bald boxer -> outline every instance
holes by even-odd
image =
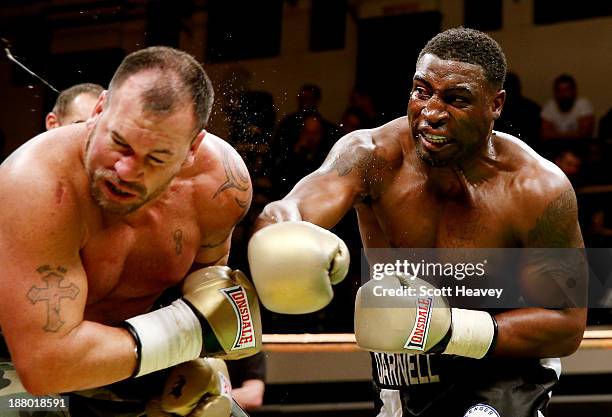
[[[374,129],[353,132],[338,141],[319,170],[303,178],[283,200],[268,204],[258,219],[258,230],[249,243],[249,258],[252,275],[263,305],[274,311],[300,313],[315,310],[329,302],[338,271],[346,269],[346,248],[338,237],[325,230],[334,226],[353,207],[357,213],[365,253],[372,248],[583,248],[583,241],[577,220],[576,197],[564,173],[513,136],[492,130],[493,122],[500,116],[506,95],[502,88],[507,64],[501,47],[485,33],[462,28],[448,30],[432,38],[419,54],[406,116]],[[587,314],[584,308],[526,308],[491,312],[476,310],[450,311],[432,318],[430,340],[417,350],[407,350],[403,344],[411,331],[405,315],[415,318],[415,311],[386,308],[379,326],[372,326],[368,310],[357,299],[355,330],[359,345],[371,351],[379,416],[469,416],[536,417],[545,413],[549,395],[558,378],[560,361],[552,358],[572,354],[580,344]],[[544,263],[529,266],[538,273],[521,276],[521,286],[535,306],[550,288],[540,289],[538,279],[558,270],[558,266]],[[400,277],[391,277],[388,286],[397,288]],[[400,345],[394,337],[404,328],[405,336]]]
[[[242,159],[225,141],[205,131],[213,100],[213,90],[205,71],[189,54],[170,48],[154,47],[128,54],[116,71],[107,91],[99,96],[89,121],[42,133],[19,148],[0,166],[0,258],[4,267],[0,275],[0,327],[18,377],[27,391],[37,395],[90,389],[141,376],[201,357],[239,358],[254,354],[260,347],[259,305],[252,286],[243,274],[226,266],[233,229],[249,208],[252,192],[249,176]],[[152,305],[164,290],[179,285],[179,299],[159,309]]]
[[[47,114],[45,121],[45,125],[47,130],[75,123],[84,122],[92,115],[94,107],[100,95],[103,91],[103,87],[97,84],[89,83],[77,84],[62,91],[57,98],[52,111]]]

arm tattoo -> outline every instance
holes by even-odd
[[[328,166],[324,170],[325,173],[337,171],[338,175],[342,177],[350,174],[355,169],[364,177],[367,172],[373,168],[377,169],[386,166],[386,161],[382,157],[376,156],[373,150],[361,147],[357,147],[354,151],[349,151],[336,155],[332,161],[324,164]]]
[[[209,249],[218,247],[225,243],[227,241],[228,235],[221,240],[217,242],[207,243],[200,246],[201,249]]]
[[[47,322],[43,329],[48,332],[57,332],[65,322],[61,320],[60,313],[61,298],[69,298],[74,300],[81,290],[73,283],[69,285],[65,286],[60,285],[67,271],[64,267],[58,266],[57,268],[53,268],[48,265],[44,265],[37,268],[37,272],[42,275],[42,280],[46,282],[46,287],[40,287],[32,286],[28,292],[27,297],[32,304],[42,301],[47,301]]]
[[[348,152],[337,155],[331,163],[326,171],[329,172],[336,170],[339,176],[344,176],[349,175],[355,167],[359,173],[364,172],[370,167],[374,165],[375,158],[372,151],[362,148],[358,148],[353,152]]]
[[[206,249],[215,248],[222,245],[223,244],[231,237],[232,232],[236,226],[240,223],[245,216],[247,210],[245,210],[238,220],[234,223],[230,229],[230,232],[222,239],[218,241],[210,243],[207,243],[200,246],[201,249]]]
[[[241,192],[247,192],[246,197],[242,198],[234,197],[235,202],[239,207],[244,208],[248,207],[249,197],[248,193],[250,188],[248,173],[245,172],[241,166],[234,161],[230,159],[229,151],[224,150],[223,155],[223,167],[225,172],[226,178],[225,182],[218,188],[213,197],[214,199],[222,192],[228,189],[235,189]]]
[[[173,238],[175,243],[175,254],[179,256],[182,252],[183,242],[183,233],[181,229],[176,229],[173,234]]]
[[[573,233],[577,216],[577,210],[572,189],[569,189],[564,192],[556,199],[548,205],[543,214],[537,219],[535,227],[528,234],[528,247],[540,247],[557,248],[572,247],[575,241]]]

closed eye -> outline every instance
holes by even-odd
[[[162,160],[152,156],[148,156],[149,160],[153,162],[154,164],[161,165],[165,163],[167,161]]]
[[[127,143],[121,141],[118,139],[114,137],[112,139],[113,143],[119,146],[124,148],[128,148],[130,146],[126,144]]]

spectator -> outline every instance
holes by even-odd
[[[531,146],[535,147],[539,139],[541,122],[540,115],[541,108],[538,104],[522,95],[520,79],[515,73],[508,72],[505,79],[504,88],[506,92],[506,98],[501,116],[495,123],[495,129],[518,137]]]
[[[549,100],[544,107],[541,114],[542,120],[541,138],[544,140],[559,139],[588,139],[593,137],[595,120],[592,104],[586,98],[577,96],[577,87],[576,82],[572,76],[563,73],[554,80],[554,99]]]
[[[47,114],[45,121],[46,129],[48,130],[62,126],[85,121],[90,117],[100,94],[104,91],[103,87],[97,84],[87,83],[75,85],[62,91],[59,95],[51,112]]]
[[[363,128],[372,128],[380,125],[385,122],[377,110],[371,95],[364,89],[356,86],[351,93],[349,100],[349,107],[359,109],[364,116],[363,123]]]
[[[279,195],[284,195],[304,176],[317,169],[322,163],[327,153],[327,147],[324,142],[326,132],[324,122],[320,116],[316,111],[305,112],[302,116],[302,123],[297,133],[297,138],[291,147],[286,153],[283,159],[277,160],[276,171],[272,178],[275,183],[273,186],[274,192]]]
[[[342,116],[340,124],[341,134],[345,135],[353,131],[365,128],[366,124],[367,118],[360,108],[356,107],[350,106],[344,112]]]
[[[298,106],[298,111],[290,114],[286,116],[280,121],[273,140],[271,152],[273,160],[277,163],[284,161],[297,141],[303,126],[305,117],[313,114],[317,116],[321,124],[322,130],[322,141],[321,145],[324,153],[328,152],[340,135],[338,127],[324,118],[320,113],[318,109],[322,96],[320,87],[312,84],[305,84],[300,89],[297,96]]]
[[[560,152],[554,160],[554,162],[565,174],[568,178],[572,184],[575,189],[580,184],[582,160],[577,154],[570,150],[566,150],[561,152]]]

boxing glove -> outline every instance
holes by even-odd
[[[248,258],[253,281],[262,304],[271,311],[288,314],[298,314],[314,312],[326,306],[333,298],[332,284],[340,282],[347,274],[350,259],[348,249],[341,239],[329,231],[311,223],[299,221],[277,223],[263,228],[253,235],[248,244]]]
[[[194,360],[175,366],[171,371],[165,383],[161,398],[156,398],[149,401],[147,405],[147,417],[169,417],[173,414],[182,416],[197,417],[229,417],[231,413],[231,385],[227,368],[222,360],[214,358],[203,358]]]
[[[423,353],[432,352],[456,355],[480,359],[493,349],[497,332],[497,324],[493,316],[484,311],[450,308],[447,299],[441,296],[423,296],[419,294],[430,294],[435,287],[416,277],[387,275],[379,280],[370,280],[359,289],[356,298],[354,322],[357,344],[362,348],[370,351],[392,353]]]
[[[258,300],[254,287],[240,271],[234,271],[224,266],[213,266],[196,271],[185,278],[182,288],[183,298],[176,300],[169,306],[126,320],[125,326],[134,337],[137,347],[137,366],[133,376],[140,376],[203,356],[230,359],[237,359],[252,355],[258,352],[261,346],[261,321]]]

